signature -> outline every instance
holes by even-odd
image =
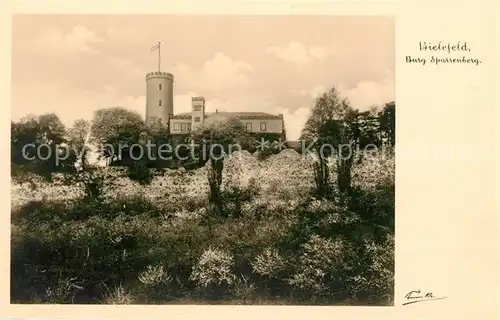
[[[405,295],[406,302],[401,305],[406,305],[416,303],[427,301],[438,300],[444,299],[447,297],[437,297],[431,292],[422,293],[422,291],[420,290],[412,290]]]

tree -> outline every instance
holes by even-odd
[[[38,117],[38,122],[40,131],[39,134],[39,138],[42,143],[54,144],[52,145],[59,144],[65,142],[65,127],[57,115],[53,113],[46,113],[48,114],[43,114]]]
[[[88,140],[89,135],[91,126],[89,121],[83,119],[79,119],[74,122],[72,127],[68,131],[68,143],[70,147],[71,151],[75,156],[76,160],[80,162],[82,170],[84,170],[86,166],[87,162],[87,155],[89,151]]]
[[[385,137],[393,148],[395,144],[395,133],[396,125],[395,123],[396,119],[395,102],[386,103],[385,107],[380,111],[379,115],[380,129]]]
[[[56,114],[52,113],[48,113],[37,116],[30,115],[17,122],[11,122],[11,161],[14,169],[20,169],[47,176],[52,172],[59,171],[72,170],[74,163],[70,157],[66,157],[61,147],[67,142],[65,138],[66,132],[65,127]]]
[[[163,145],[168,145],[173,148],[173,140],[168,130],[168,127],[156,121],[149,121],[146,125],[147,134],[143,137],[146,142],[151,142],[151,155],[154,157],[150,159],[148,157],[148,167],[161,168],[167,167],[171,165],[173,161],[171,160],[166,160],[167,156],[172,156],[172,154],[167,154],[164,148],[160,147]]]
[[[27,145],[32,143],[36,144],[39,143],[38,138],[38,134],[40,130],[38,120],[35,116],[30,115],[21,119],[20,121],[16,122],[11,122],[11,160],[12,164],[19,165],[26,165],[31,161],[27,160],[36,157],[36,148],[30,148],[25,150],[27,157],[23,156],[22,151],[23,147]]]
[[[364,148],[369,145],[373,145],[377,147],[381,146],[382,140],[380,129],[378,109],[374,107],[369,110],[362,112],[357,111],[356,119],[357,133],[357,144],[361,147],[359,148]]]
[[[305,126],[302,132],[301,140],[308,142],[308,144],[314,143],[313,148],[318,160],[314,163],[314,170],[318,196],[323,197],[328,197],[332,196],[327,157],[336,156],[337,160],[338,179],[337,183],[341,194],[346,192],[349,188],[350,182],[350,169],[352,165],[352,146],[354,142],[354,134],[352,125],[351,125],[356,113],[350,106],[347,99],[341,97],[336,88],[332,87],[329,91],[325,92],[317,97],[312,113]]]
[[[209,201],[213,209],[219,213],[222,211],[221,190],[222,178],[222,173],[224,166],[224,159],[226,155],[233,151],[233,147],[237,146],[243,150],[251,144],[251,138],[246,131],[242,123],[238,119],[230,118],[222,121],[203,124],[196,129],[192,134],[192,138],[194,143],[203,147],[198,148],[198,156],[203,162],[210,161],[210,167],[208,175],[208,179],[210,188],[209,193]]]
[[[145,131],[145,124],[141,117],[138,113],[127,110],[121,107],[112,107],[99,110],[95,112],[91,128],[91,141],[98,146],[100,156],[106,158],[111,162],[117,158],[121,158],[122,154],[118,154],[132,144],[138,143],[141,133]]]

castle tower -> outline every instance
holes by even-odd
[[[170,117],[173,113],[173,85],[174,79],[172,74],[160,71],[151,72],[146,75],[146,121],[148,122],[153,121],[158,122],[163,125],[168,126]]]
[[[202,97],[192,97],[192,130],[195,130],[200,124],[204,123],[205,117],[205,99]]]

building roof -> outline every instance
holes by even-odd
[[[226,112],[221,111],[221,112],[205,112],[205,118],[215,115],[235,118],[240,119],[282,119],[282,115],[275,115],[267,113],[261,112]],[[192,113],[191,112],[187,113],[183,113],[174,115],[169,118],[173,119],[189,119],[192,117]]]

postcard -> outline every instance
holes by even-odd
[[[1,80],[5,135],[5,187],[2,241],[2,319],[88,319],[255,319],[387,319],[496,318],[499,295],[498,190],[495,177],[498,152],[494,73],[493,4],[467,2],[371,1],[263,2],[179,1],[106,2],[12,1],[0,28],[6,37]]]

